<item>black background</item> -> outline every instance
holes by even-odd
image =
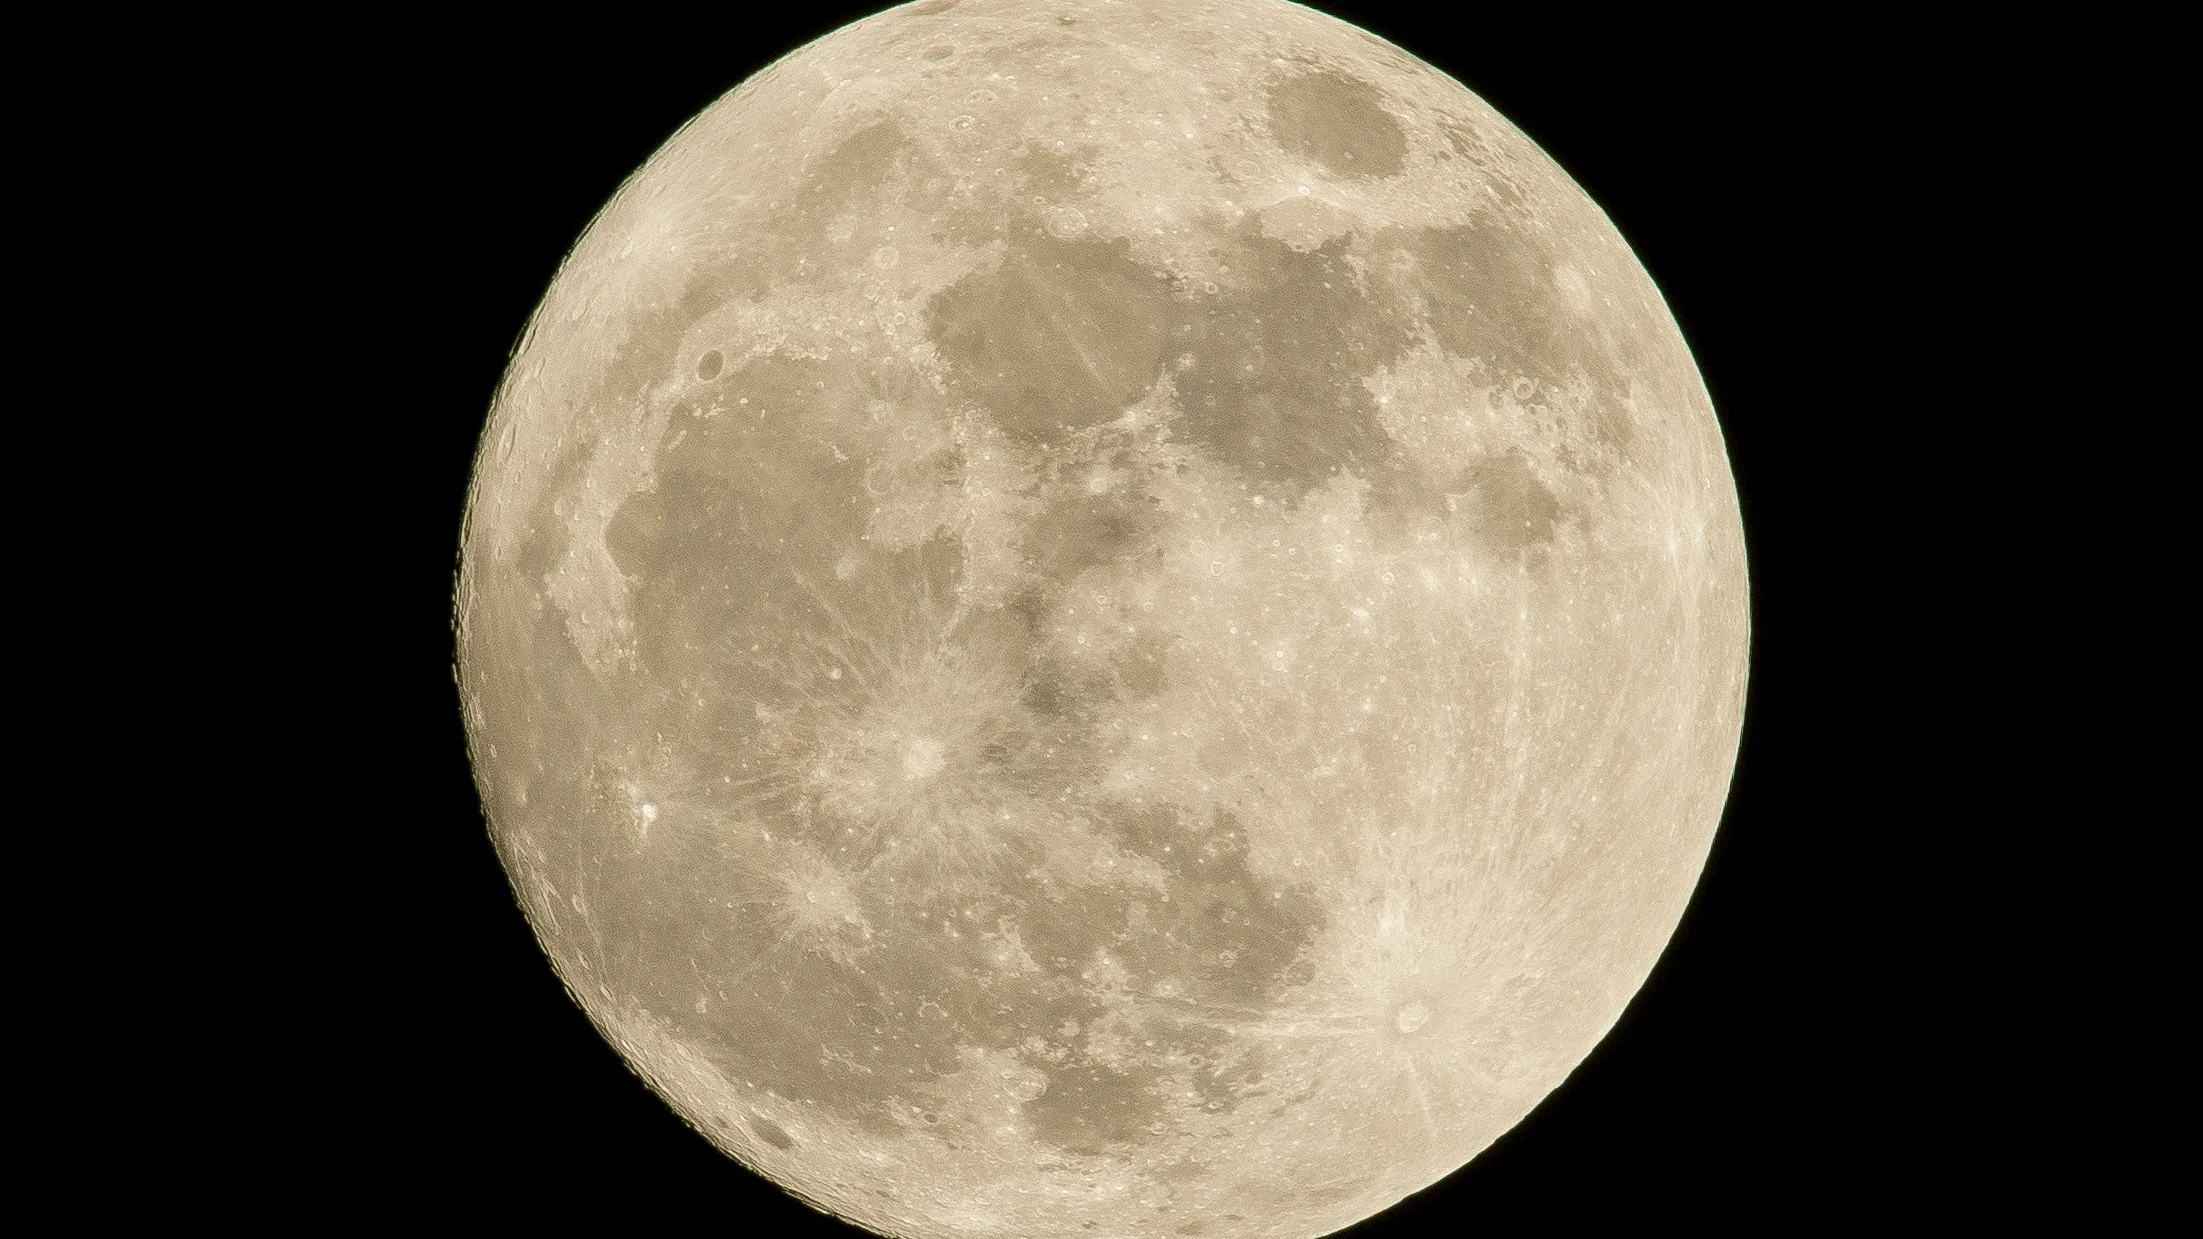
[[[1939,689],[1918,679],[1901,709],[1873,709],[1867,671],[1938,637],[1885,619],[1929,569],[1892,561],[1882,509],[1933,465],[1863,447],[1925,375],[1917,307],[1944,291],[1897,270],[1914,252],[1897,234],[1941,227],[1933,195],[1917,196],[1894,227],[1894,190],[1943,157],[1955,110],[1920,111],[1931,73],[1900,30],[1855,31],[1833,17],[1783,30],[1560,10],[1515,18],[1439,16],[1434,5],[1328,6],[1454,75],[1529,134],[1606,209],[1666,295],[1713,392],[1743,503],[1753,585],[1753,670],[1744,741],[1724,825],[1694,902],[1657,970],[1603,1045],[1531,1116],[1458,1174],[1349,1233],[1370,1238],[1454,1234],[1468,1226],[1723,1225],[1877,1217],[1904,1201],[1951,1199],[1963,1104],[1937,1077],[1950,1050],[1929,1033],[1929,987],[1946,962],[1939,948],[1890,949],[1911,921],[1913,877],[1891,861],[1891,841],[1934,828],[1941,801],[1911,791]],[[620,7],[571,24],[539,13],[487,32],[360,19],[333,54],[278,65],[284,108],[242,108],[247,145],[293,152],[302,171],[267,227],[297,263],[285,280],[345,326],[343,354],[313,353],[345,424],[308,435],[314,468],[274,486],[299,515],[272,535],[312,599],[287,621],[330,728],[300,761],[305,787],[328,811],[283,882],[297,904],[262,928],[271,967],[331,978],[290,1039],[297,1065],[259,1082],[274,1101],[254,1146],[335,1215],[483,1213],[516,1222],[694,1221],[762,1235],[851,1235],[718,1154],[633,1078],[560,989],[507,889],[474,798],[451,673],[450,596],[471,453],[508,354],[563,255],[618,184],[683,122],[770,60],[867,12],[867,6],[818,4],[705,18]]]

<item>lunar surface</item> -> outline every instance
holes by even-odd
[[[515,892],[559,976],[631,1067],[717,1147],[820,1208],[888,1236],[1317,1236],[1363,1219],[1458,1168],[1537,1106],[1612,1027],[1675,928],[1710,848],[1737,748],[1747,653],[1746,581],[1735,489],[1706,389],[1656,289],[1605,216],[1544,154],[1460,84],[1366,32],[1277,0],[931,0],[881,13],[793,53],[698,115],[625,185],[570,254],[517,350],[490,417],[471,491],[457,608],[461,693],[481,793]]]

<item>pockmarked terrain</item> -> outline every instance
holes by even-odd
[[[462,697],[482,798],[519,900],[561,978],[631,1065],[718,1147],[828,1211],[896,1236],[1313,1236],[1359,1221],[1460,1166],[1535,1107],[1608,1031],[1668,940],[1700,871],[1728,788],[1745,683],[1746,585],[1736,494],[1706,390],[1658,293],[1605,216],[1538,149],[1459,84],[1356,28],[1275,0],[937,1],[896,8],[799,50],[711,107],[663,147],[594,222],[550,288],[498,394],[473,481],[457,610]]]

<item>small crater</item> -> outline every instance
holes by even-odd
[[[913,4],[905,11],[914,16],[933,16],[943,14],[954,8],[960,0],[921,0],[921,2]]]
[[[1074,207],[1060,205],[1048,209],[1045,214],[1045,225],[1050,235],[1059,239],[1072,239],[1084,234],[1089,223],[1083,213]]]
[[[1407,142],[1399,123],[1384,109],[1379,91],[1365,81],[1334,72],[1320,72],[1287,79],[1272,87],[1266,102],[1271,131],[1281,150],[1312,161],[1333,175],[1348,179],[1370,179],[1395,175],[1404,170]]]
[[[1395,1014],[1394,1026],[1403,1035],[1414,1033],[1426,1024],[1430,1017],[1430,1011],[1426,1005],[1418,1001],[1412,1001],[1401,1006]]]
[[[939,773],[946,763],[943,748],[939,740],[929,737],[917,737],[909,741],[905,748],[902,761],[902,771],[905,781],[924,781]]]
[[[752,1131],[762,1140],[776,1148],[784,1150],[794,1147],[795,1140],[784,1128],[770,1120],[760,1117],[753,1117],[751,1124]]]
[[[696,376],[703,381],[710,381],[718,377],[723,367],[723,356],[718,350],[711,350],[703,354],[698,360],[696,366]]]

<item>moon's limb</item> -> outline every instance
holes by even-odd
[[[1736,749],[1747,643],[1742,533],[1717,423],[1687,350],[1652,284],[1599,210],[1527,140],[1456,83],[1358,29],[1270,0],[1057,6],[974,0],[904,6],[805,47],[710,108],[659,151],[593,223],[544,300],[498,396],[472,486],[459,604],[462,689],[479,782],[515,891],[562,978],[631,1064],[717,1145],[828,1210],[893,1235],[1315,1235],[1359,1220],[1461,1165],[1525,1115],[1606,1033],[1667,942],[1706,856]]]

